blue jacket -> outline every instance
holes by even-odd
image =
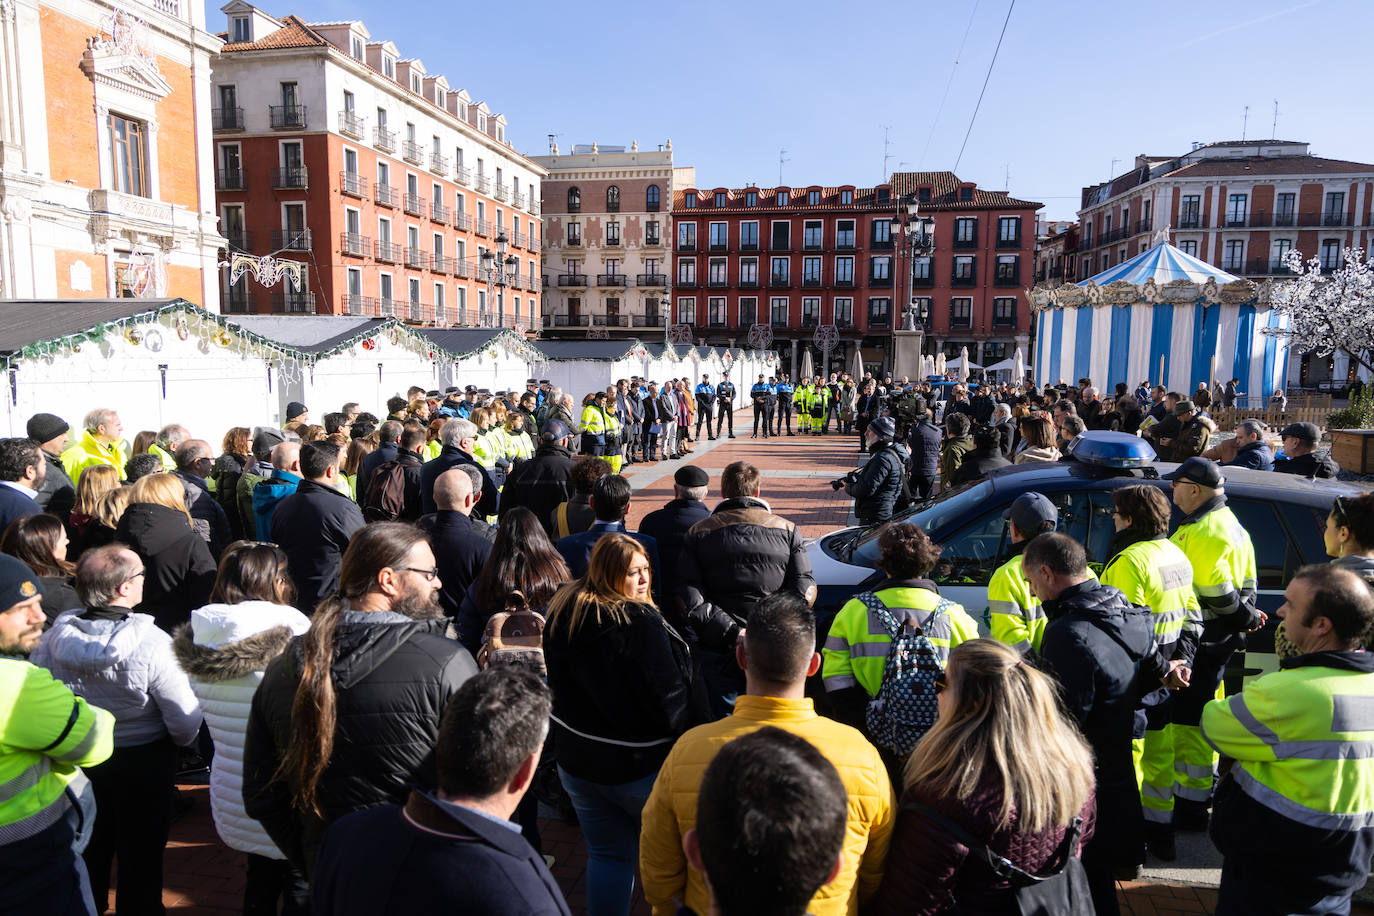
[[[927,419],[918,422],[912,427],[908,435],[908,441],[911,453],[910,470],[912,474],[917,476],[934,477],[938,474],[941,443],[941,431]]]
[[[391,804],[364,809],[338,819],[326,833],[314,873],[312,897],[315,911],[340,916],[384,916],[452,912],[475,916],[503,916],[514,913],[536,916],[568,916],[570,911],[544,861],[518,832],[477,812],[412,792],[404,807]]]
[[[714,400],[716,395],[716,391],[715,387],[707,383],[701,383],[696,385],[694,391],[698,402],[704,405],[710,405]]]
[[[1231,466],[1254,469],[1264,471],[1272,471],[1274,467],[1274,456],[1268,445],[1261,441],[1255,441],[1239,448],[1234,459],[1224,464]]]
[[[658,547],[654,538],[644,533],[627,531],[624,522],[613,522],[595,521],[589,530],[568,535],[555,541],[555,546],[568,565],[571,576],[578,579],[584,576],[588,569],[590,556],[596,543],[604,533],[613,532],[626,533],[640,542],[645,547],[650,563],[654,592],[659,590],[660,568]]]
[[[0,485],[0,532],[17,518],[40,513],[44,510],[37,503],[35,496],[29,496],[13,487],[5,485]]]
[[[270,477],[261,480],[254,486],[252,496],[256,539],[263,542],[271,540],[271,520],[277,506],[282,500],[295,492],[302,478],[289,472],[274,468]]]
[[[457,510],[440,510],[434,514],[422,517],[418,525],[429,534],[441,582],[439,600],[446,614],[451,617],[456,616],[468,588],[476,579],[491,552],[492,543],[473,530],[470,518]]]

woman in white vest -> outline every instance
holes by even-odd
[[[258,821],[246,815],[242,795],[243,749],[252,698],[269,662],[288,649],[292,639],[308,631],[310,620],[292,606],[295,596],[285,554],[274,545],[238,540],[222,554],[210,604],[192,612],[191,621],[175,630],[173,650],[199,701],[215,747],[210,776],[211,807],[217,831],[227,846],[248,855],[244,912],[277,912],[278,899],[282,900],[282,915],[308,912],[309,890],[304,875],[290,865]]]

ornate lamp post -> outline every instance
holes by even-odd
[[[929,257],[935,249],[935,221],[933,217],[922,217],[919,213],[919,203],[912,193],[901,198],[895,215],[891,220],[891,233],[896,243],[899,263],[902,258],[906,258],[906,268],[903,272],[907,280],[907,293],[901,326],[903,330],[924,330],[929,317],[925,309],[916,304],[914,294],[914,263],[917,258]]]
[[[503,320],[494,323],[492,319],[491,304],[494,293],[499,297],[495,314],[504,319],[504,288],[511,278],[518,275],[518,258],[508,254],[509,240],[503,229],[496,238],[497,251],[494,255],[490,250],[483,250],[480,257],[482,276],[487,286],[487,312],[479,315],[479,325],[490,326],[503,324]],[[497,284],[502,288],[498,291],[494,291]]]

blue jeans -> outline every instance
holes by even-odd
[[[575,809],[588,848],[587,887],[587,909],[589,916],[628,916],[634,884],[642,809],[650,793],[657,773],[622,785],[604,785],[572,776],[559,765],[558,773]]]

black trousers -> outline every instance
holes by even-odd
[[[754,435],[758,435],[760,423],[762,421],[763,429],[763,437],[768,438],[773,430],[774,414],[774,410],[765,408],[755,405],[754,416]]]
[[[728,425],[728,434],[733,436],[733,404],[726,402],[721,402],[718,406],[717,422],[716,427],[716,435],[719,437],[723,428]]]
[[[699,401],[697,405],[696,425],[694,438],[699,439],[702,425],[705,421],[708,436],[712,436],[712,422],[713,418],[714,404],[708,404],[704,405]]]
[[[913,497],[920,500],[928,499],[933,489],[934,482],[936,478],[931,476],[912,474],[909,477],[909,485]]]
[[[248,853],[243,910],[244,916],[278,916],[278,901],[281,902],[280,916],[310,916],[310,886],[303,873],[284,859],[274,859]]]
[[[70,811],[67,815],[36,835],[4,845],[0,863],[0,914],[7,916],[25,916],[38,912],[60,916],[89,916],[90,910],[85,899],[87,884],[85,869],[71,848],[74,840],[73,817]],[[105,900],[101,898],[98,911],[103,911]]]
[[[793,406],[789,403],[780,406],[776,430],[775,434],[780,435],[785,428],[788,434],[792,434],[791,424],[792,420]]]
[[[116,748],[107,762],[85,769],[95,793],[97,812],[93,835],[83,856],[90,874],[91,889],[98,908],[105,906],[108,896],[112,861],[118,860],[117,912],[124,916],[162,916],[163,857],[171,823],[173,778],[176,770],[176,748],[169,736],[147,744]]]

